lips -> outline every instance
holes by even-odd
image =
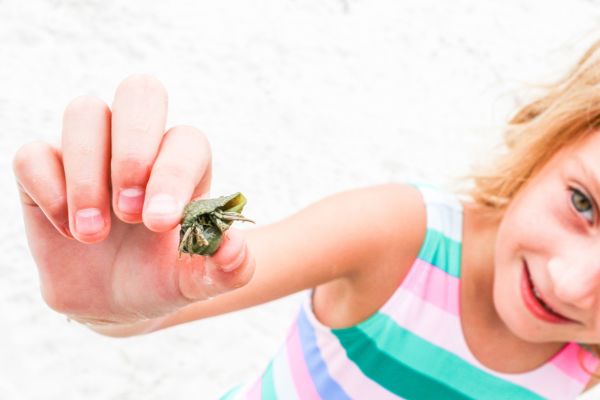
[[[521,292],[526,308],[537,318],[545,322],[554,323],[569,323],[574,321],[560,314],[554,310],[543,300],[539,290],[535,287],[531,278],[529,270],[526,263],[524,264],[521,283]]]

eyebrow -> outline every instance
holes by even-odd
[[[582,158],[576,155],[573,160],[574,160],[576,164],[585,175],[587,179],[591,181],[594,187],[595,192],[600,195],[600,180],[596,174],[592,170],[587,162]]]

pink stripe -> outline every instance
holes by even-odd
[[[248,392],[246,399],[249,400],[261,400],[262,396],[262,374],[261,374],[254,385]]]
[[[351,399],[359,399],[398,400],[398,396],[390,392],[380,385],[368,377],[360,370],[356,364],[347,357],[346,351],[328,327],[322,324],[314,315],[311,308],[310,297],[303,305],[306,315],[314,329],[317,344],[331,376],[344,390]]]
[[[411,268],[409,273],[401,285],[402,288],[413,293],[423,300],[436,306],[454,315],[459,315],[459,279],[430,264],[418,258]]]
[[[401,326],[431,343],[456,355],[487,373],[530,389],[545,398],[556,399],[574,398],[583,390],[585,385],[569,376],[550,362],[530,372],[510,374],[497,372],[488,368],[479,362],[471,352],[464,338],[459,318],[444,311],[401,287],[394,295],[383,312]]]
[[[425,261],[417,259],[401,287],[405,290],[409,291],[423,300],[457,316],[459,316],[460,280]],[[583,351],[583,362],[588,370],[594,371],[600,363],[598,359],[575,343],[571,343],[551,361],[553,365],[578,382],[585,384],[589,381],[590,376],[581,366],[578,356],[579,350]],[[389,301],[385,308],[394,307]],[[400,291],[395,294],[398,296]]]
[[[599,362],[598,359],[575,343],[569,343],[551,362],[562,371],[569,376],[577,380],[583,384],[587,384],[590,378],[590,374],[585,371],[582,367],[582,362],[589,371],[595,372]]]
[[[289,366],[293,380],[295,384],[298,397],[304,400],[319,400],[320,398],[307,368],[304,357],[301,344],[297,322],[295,322],[293,326],[287,341],[287,347],[289,358]]]

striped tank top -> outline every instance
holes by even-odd
[[[568,343],[545,364],[530,372],[509,374],[497,372],[482,365],[468,349],[460,323],[459,300],[462,227],[463,212],[461,203],[456,196],[425,185],[415,185],[421,192],[426,208],[427,229],[425,238],[419,253],[406,277],[394,293],[378,311],[365,320],[351,327],[332,329],[319,322],[312,311],[311,302],[312,292],[306,297],[284,343],[278,350],[266,368],[253,380],[231,390],[220,399],[282,400],[343,399],[526,399],[572,399],[582,392],[591,376],[580,365],[594,371],[600,362],[591,353],[576,343]]]

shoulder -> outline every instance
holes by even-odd
[[[361,269],[376,264],[385,259],[395,259],[408,251],[411,253],[421,245],[426,229],[426,210],[420,190],[410,184],[398,183],[389,183],[344,191],[328,197],[308,208],[303,214],[307,221],[319,220],[321,225],[326,224],[328,229],[321,230],[335,236],[336,243],[340,244],[344,243],[344,250],[353,254],[355,268]],[[321,238],[326,242],[327,238]]]
[[[421,191],[413,185],[401,183],[388,183],[344,192],[326,200],[331,203],[329,208],[349,224],[343,223],[344,231],[340,232],[341,236],[350,235],[353,227],[362,242],[367,253],[361,258],[359,266],[371,266],[385,260],[396,260],[407,254],[416,256],[425,235],[427,219],[426,214],[426,209]]]
[[[362,243],[368,257],[376,257],[380,254],[419,243],[425,230],[426,214],[423,198],[418,189],[410,184],[396,183],[389,183],[345,191],[329,196],[301,211],[296,216],[292,216],[287,222],[294,226],[294,217],[301,217],[310,224],[314,221],[320,221],[320,225],[326,224],[328,228],[322,230],[339,235],[335,239],[354,245]]]
[[[429,189],[422,190],[412,185],[406,184],[390,184],[373,188],[378,198],[382,199],[380,206],[373,209],[370,218],[385,222],[377,225],[377,232],[372,233],[377,235],[378,241],[372,245],[373,253],[362,265],[357,271],[356,288],[358,292],[369,294],[379,290],[379,295],[387,299],[404,279],[416,259],[425,239],[427,228],[427,209],[424,197]],[[387,288],[387,292],[382,288]]]
[[[351,326],[364,320],[374,313],[390,298],[406,276],[418,254],[426,234],[426,210],[422,195],[416,187],[406,184],[384,184],[346,193],[350,197],[343,201],[355,204],[360,211],[356,217],[348,216],[349,220],[354,218],[354,229],[361,231],[362,240],[366,242],[359,245],[364,251],[348,280],[335,280],[319,286],[313,298],[313,307],[318,319],[326,325],[337,328]]]
[[[384,222],[378,225],[379,246],[377,250],[378,257],[374,262],[378,264],[391,262],[398,265],[397,261],[411,261],[407,267],[411,265],[413,260],[417,255],[425,236],[427,222],[426,207],[421,190],[409,184],[388,184],[372,188],[374,196],[380,199],[380,204],[372,208],[371,217]],[[400,264],[407,265],[406,262]]]

